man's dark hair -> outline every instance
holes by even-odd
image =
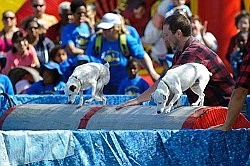
[[[146,7],[146,4],[144,0],[127,0],[127,4],[128,8],[131,12],[135,9],[137,9],[141,6]]]
[[[74,0],[71,2],[70,9],[71,7],[71,12],[74,13],[76,12],[77,8],[81,7],[79,6],[84,6],[86,9],[86,3],[82,0]]]
[[[169,16],[165,19],[164,24],[165,24],[169,25],[169,29],[174,35],[178,29],[182,31],[183,35],[184,36],[186,37],[191,36],[192,32],[191,28],[191,24],[188,18],[181,14],[172,14],[174,15]]]

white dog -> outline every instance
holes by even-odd
[[[204,65],[197,63],[187,63],[174,68],[168,70],[164,77],[160,80],[156,90],[152,94],[151,96],[154,101],[157,105],[157,113],[162,113],[165,108],[165,113],[166,113],[170,112],[175,102],[179,100],[183,92],[190,88],[193,92],[199,96],[199,97],[195,103],[192,103],[193,106],[203,106],[205,94],[203,93],[205,88],[209,81],[212,75]],[[171,93],[174,95],[168,106],[166,108],[165,106],[168,100],[168,98]]]
[[[80,97],[80,101],[78,107],[81,107],[83,103],[83,91],[92,87],[91,98],[89,99],[84,102],[89,103],[93,101],[94,99],[98,101],[102,101],[105,106],[106,102],[106,98],[103,94],[103,91],[104,85],[107,85],[110,79],[109,63],[104,64],[91,62],[76,67],[72,74],[69,78],[66,84],[66,86],[64,90],[65,94],[68,96],[69,104],[75,103],[74,102],[77,94],[79,93]]]

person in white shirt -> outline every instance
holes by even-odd
[[[206,20],[203,25],[200,18],[198,15],[192,15],[190,18],[192,29],[192,35],[199,40],[200,40],[200,42],[208,47],[215,52],[217,52],[218,46],[218,45],[217,41],[215,37],[212,33],[208,32],[207,31],[207,26],[208,22]]]

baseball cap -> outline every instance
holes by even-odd
[[[101,24],[100,22],[97,26],[97,28],[104,29],[108,29],[112,28],[115,24],[119,24],[120,26],[121,22],[120,18],[117,14],[111,13],[106,13],[102,18]]]
[[[51,61],[43,65],[44,67],[50,70],[52,70],[56,69],[60,75],[63,75],[62,70],[61,72],[60,65],[58,63]]]
[[[6,57],[5,57],[1,54],[0,53],[0,58],[1,66],[3,69],[6,65]]]

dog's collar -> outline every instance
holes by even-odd
[[[168,86],[167,82],[162,79],[161,80],[167,87],[169,90],[169,84]]]
[[[71,76],[76,79],[80,82],[81,87],[82,86],[82,82],[81,81],[78,77],[74,76]]]

